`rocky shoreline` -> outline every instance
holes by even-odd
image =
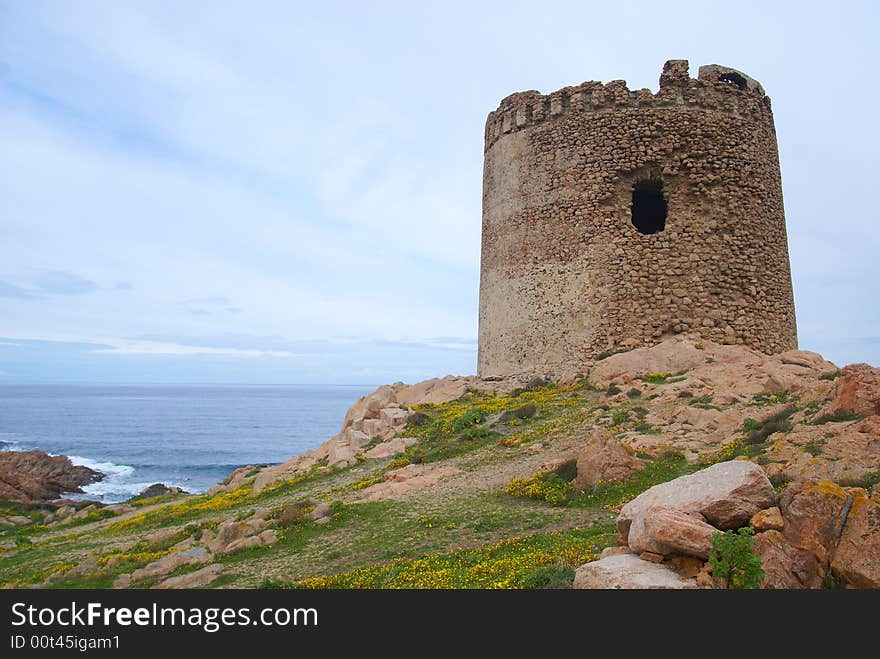
[[[83,493],[82,487],[104,479],[104,474],[88,467],[73,464],[67,456],[51,456],[45,452],[34,450],[30,451],[0,451],[0,498],[26,504],[43,503],[57,499],[64,493]]]

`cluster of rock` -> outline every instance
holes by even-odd
[[[390,499],[402,499],[411,493],[432,486],[450,476],[460,473],[460,469],[453,465],[438,463],[428,464],[410,464],[403,467],[385,472],[383,476],[383,482],[377,483],[362,490],[360,497],[360,501],[374,501]]]
[[[162,589],[203,587],[210,584],[223,573],[223,565],[214,561],[221,556],[236,554],[250,549],[272,545],[280,540],[280,536],[268,518],[272,511],[262,510],[244,519],[231,518],[223,521],[214,529],[206,527],[199,532],[178,542],[170,548],[171,552],[130,573],[120,575],[114,582],[114,588],[142,587],[151,580],[154,588]],[[318,523],[330,521],[331,511],[329,504],[320,503],[313,506],[309,504],[304,517]],[[78,566],[64,575],[86,574],[95,570],[97,566],[96,557],[88,557]],[[176,528],[152,533],[144,539],[151,543],[160,543],[173,537],[179,532]],[[189,565],[205,565],[201,569],[175,576],[169,576],[172,572]],[[111,557],[106,566],[112,567],[115,560]],[[121,551],[130,547],[124,546],[117,548]]]
[[[37,503],[56,499],[64,493],[82,493],[82,487],[101,480],[105,474],[84,466],[73,465],[67,456],[51,456],[41,451],[1,451],[0,456],[0,498],[23,503]]]
[[[834,582],[853,588],[880,588],[880,495],[869,496],[862,488],[843,488],[829,481],[801,480],[789,485],[778,497],[762,469],[749,461],[735,460],[714,465],[703,470],[650,488],[623,507],[616,522],[619,530],[618,546],[606,549],[599,560],[582,566],[576,572],[574,588],[707,588],[724,587],[712,574],[708,560],[713,549],[713,534],[750,525],[755,531],[753,551],[761,558],[764,575],[761,588],[819,588]]]
[[[489,391],[496,393],[505,393],[525,383],[530,376],[525,375],[498,381],[488,381],[472,376],[449,376],[431,379],[410,385],[399,382],[391,385],[384,385],[360,399],[348,409],[339,433],[314,450],[307,451],[281,464],[260,468],[250,465],[237,469],[225,483],[208,491],[215,492],[237,487],[252,481],[256,493],[271,483],[289,478],[317,466],[346,466],[354,463],[360,455],[366,458],[387,458],[415,444],[415,438],[397,436],[405,428],[414,406],[421,404],[440,404],[461,398],[470,390]]]
[[[187,494],[189,493],[177,486],[169,486],[162,483],[155,483],[146,487],[138,494],[130,498],[129,502],[155,498],[156,497],[180,494]]]
[[[676,337],[654,346],[613,355],[596,363],[588,372],[588,382],[599,390],[611,388],[619,392],[607,398],[614,403],[635,391],[647,413],[643,421],[653,432],[630,431],[620,438],[630,451],[658,455],[672,447],[694,462],[710,459],[725,444],[742,435],[743,422],[748,418],[759,420],[785,409],[796,396],[800,409],[791,416],[792,430],[772,436],[763,455],[768,476],[789,480],[816,478],[847,482],[862,481],[880,468],[880,369],[862,363],[840,368],[809,351],[791,351],[769,356],[740,345],[721,345],[694,337]],[[657,387],[644,380],[655,373],[682,374]],[[761,395],[772,402],[756,406],[755,399]],[[835,419],[833,423],[812,423],[822,417]]]

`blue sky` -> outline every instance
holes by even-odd
[[[876,158],[880,145],[876,124],[879,11],[870,3],[737,3],[735,7],[698,2],[536,3],[174,2],[0,2],[0,381],[45,380],[152,382],[322,382],[377,383],[475,371],[483,127],[487,113],[508,93],[532,88],[547,92],[586,80],[626,79],[631,88],[656,87],[662,63],[669,58],[690,59],[692,75],[701,64],[718,63],[736,67],[760,80],[772,98],[779,141],[801,348],[819,351],[840,365],[857,360],[880,364],[880,280]]]

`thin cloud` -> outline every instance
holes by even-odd
[[[231,305],[232,301],[229,297],[201,297],[191,298],[178,303],[189,313],[196,316],[211,316],[217,313],[225,312],[231,314],[237,314],[241,312],[241,308],[236,306]]]
[[[100,288],[95,282],[70,272],[56,270],[52,270],[41,274],[34,278],[33,283],[36,288],[41,292],[53,295],[78,295],[95,291]]]
[[[292,352],[273,350],[241,349],[222,347],[194,346],[174,343],[154,342],[122,342],[111,347],[92,350],[93,353],[115,355],[180,356],[216,356],[254,358],[274,357],[279,358],[293,358],[303,356]]]
[[[31,292],[21,287],[6,281],[0,281],[0,297],[27,300],[35,299],[37,296]]]
[[[198,298],[191,298],[183,301],[179,304],[186,305],[190,305],[207,304],[211,305],[218,304],[229,304],[231,300],[227,297],[202,297]]]

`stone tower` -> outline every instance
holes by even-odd
[[[484,378],[524,372],[555,373],[574,370],[604,353],[655,343],[676,333],[696,332],[713,341],[744,344],[769,354],[798,347],[776,137],[770,101],[760,84],[741,72],[717,65],[701,66],[697,80],[689,77],[687,60],[666,62],[658,91],[628,89],[624,81],[588,82],[544,95],[534,91],[512,94],[488,117],[485,132],[478,372]]]

